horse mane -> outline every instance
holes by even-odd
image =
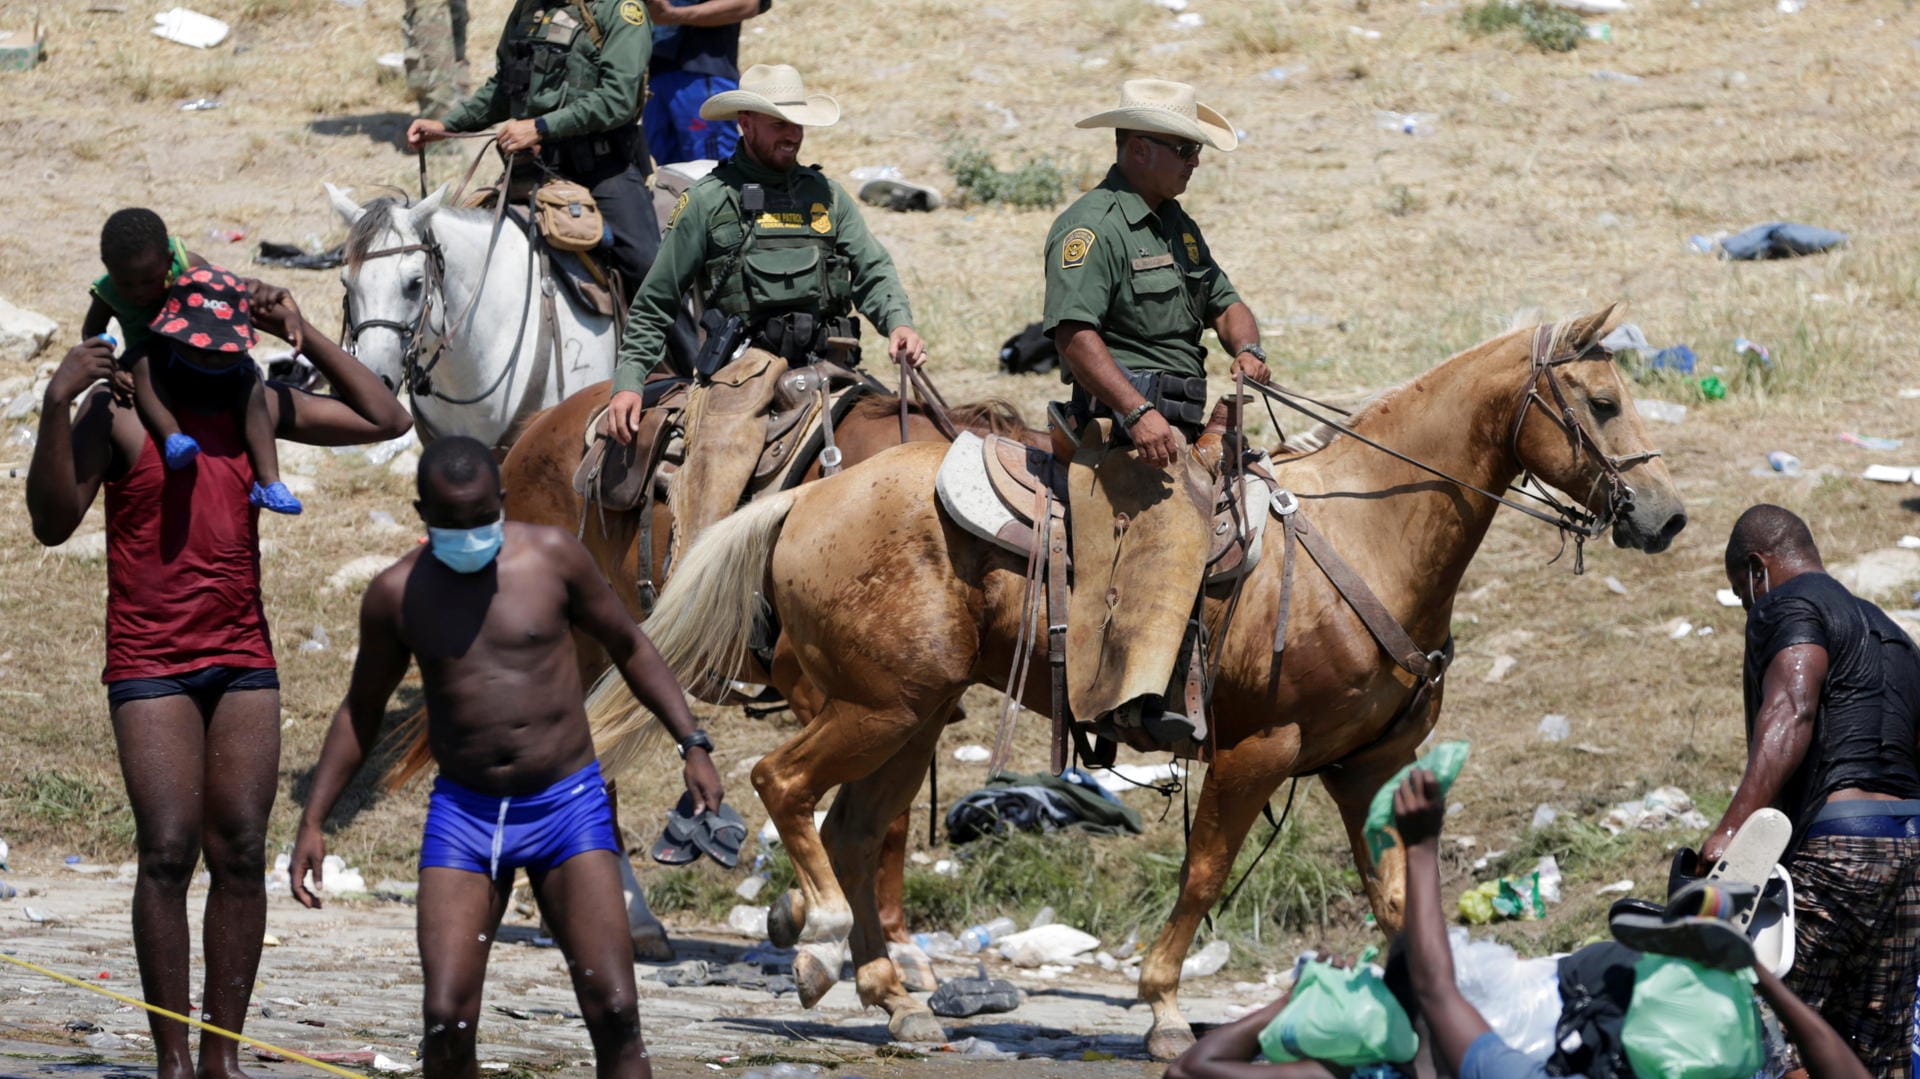
[[[954,406],[947,411],[955,426],[981,434],[994,434],[1019,440],[1031,430],[1016,406],[1003,398],[989,398]],[[870,420],[883,420],[890,416],[898,416],[899,396],[882,391],[871,391],[859,398],[855,405],[855,412]],[[909,413],[926,416],[927,410],[918,401],[909,401]]]
[[[392,227],[390,210],[409,209],[419,202],[396,189],[394,194],[380,196],[363,204],[364,211],[350,227],[344,246],[344,258],[349,274],[355,274],[367,256],[379,248],[380,241]],[[465,220],[477,217],[492,218],[489,212],[461,207],[443,206],[435,212],[435,218],[448,217]]]

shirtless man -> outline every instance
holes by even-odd
[[[375,742],[389,698],[416,657],[424,684],[430,746],[441,771],[432,794],[421,855],[418,938],[425,978],[423,1062],[427,1077],[477,1077],[476,1034],[486,960],[518,867],[528,869],[536,899],[567,962],[603,1079],[651,1076],[641,1035],[615,833],[585,713],[570,632],[577,625],[601,642],[635,695],[659,716],[682,748],[686,784],[699,810],[718,808],[723,795],[704,732],[697,730],[674,678],[577,541],[562,530],[503,520],[500,475],[490,450],[471,438],[435,440],[420,457],[416,508],[428,528],[430,545],[409,553],[373,580],[362,602],[359,649],[351,684],[323,746],[291,861],[292,890],[302,904],[317,909],[327,814]]]

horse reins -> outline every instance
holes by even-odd
[[[1595,513],[1531,488],[1532,474],[1525,471],[1513,490],[1547,507],[1547,512],[1495,493],[1451,474],[1368,437],[1303,405],[1304,395],[1253,382],[1251,388],[1310,419],[1443,480],[1550,525],[1574,539],[1576,547],[1575,573],[1584,572],[1584,542],[1601,534],[1633,501],[1634,489],[1623,480],[1625,470],[1661,455],[1655,450],[1619,456],[1608,456],[1572,411],[1555,370],[1565,364],[1590,358],[1597,344],[1557,356],[1549,356],[1550,327],[1536,327],[1531,347],[1528,379],[1521,392],[1508,451],[1519,460],[1519,441],[1528,413],[1537,402],[1545,416],[1568,435],[1571,450],[1594,458],[1603,473],[1601,480],[1610,486],[1608,506],[1604,513]],[[1544,380],[1553,399],[1552,405],[1540,394],[1539,383]]]

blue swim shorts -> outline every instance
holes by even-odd
[[[420,868],[444,867],[486,874],[491,879],[523,867],[534,873],[544,873],[575,856],[592,850],[620,851],[597,760],[541,792],[529,795],[502,798],[473,792],[443,776],[436,779],[431,794],[420,856]]]

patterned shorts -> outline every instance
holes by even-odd
[[[1848,1041],[1871,1072],[1882,1077],[1913,1074],[1910,1038],[1915,1011],[1916,984],[1920,984],[1920,838],[1881,838],[1821,836],[1807,839],[1787,864],[1795,888],[1796,960],[1785,980],[1790,988],[1819,1013]]]

